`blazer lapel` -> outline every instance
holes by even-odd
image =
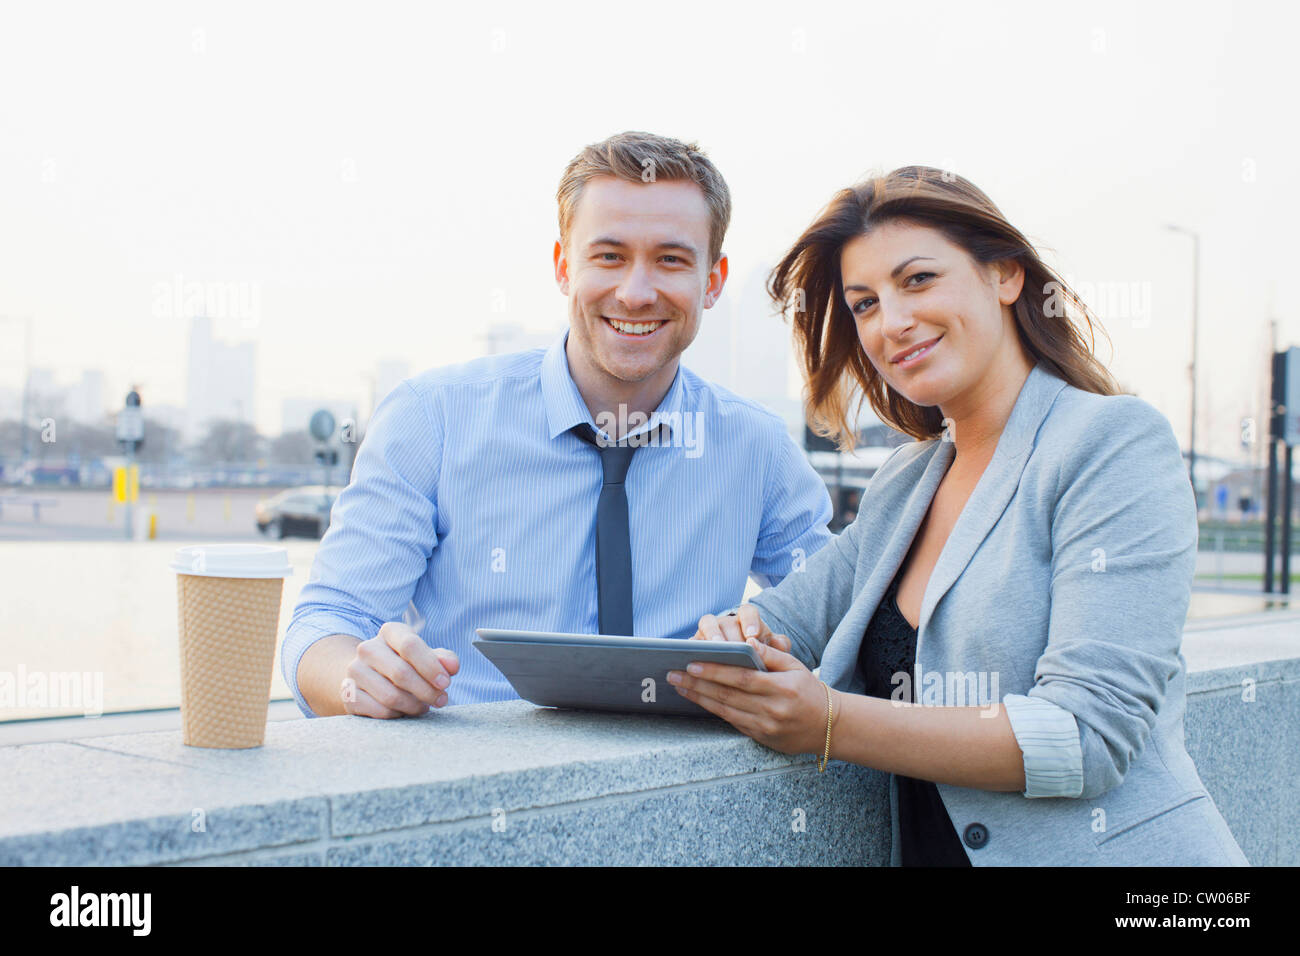
[[[868,561],[872,570],[824,650],[819,673],[829,685],[843,690],[856,665],[862,635],[888,584],[897,573],[955,455],[955,446],[949,441],[935,440],[933,450],[890,479],[890,483],[863,500],[858,520],[885,523],[895,514],[898,520],[884,545],[875,553],[859,553],[859,566]],[[1014,495],[1040,425],[1065,382],[1037,364],[1028,375],[1002,433],[993,456],[966,503],[935,565],[924,593],[918,627],[918,654],[925,627],[936,605],[964,571]],[[864,541],[871,541],[870,530],[864,532]]]
[[[918,657],[920,635],[937,604],[966,568],[976,551],[1003,513],[1014,495],[1040,426],[1056,396],[1066,383],[1036,364],[1028,375],[1001,435],[993,456],[963,508],[937,560],[924,592],[918,625]]]
[[[858,520],[884,526],[893,515],[897,521],[881,548],[870,549],[867,543],[874,539],[871,530],[864,531],[862,547],[868,550],[857,557],[859,568],[866,562],[871,571],[825,648],[820,668],[820,678],[835,687],[843,688],[842,679],[855,669],[862,635],[886,588],[902,563],[953,456],[953,445],[942,441],[933,441],[934,447],[928,455],[923,454],[897,475],[875,495],[863,499]]]

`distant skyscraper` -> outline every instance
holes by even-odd
[[[187,390],[187,420],[184,438],[188,442],[196,441],[203,436],[207,422],[216,419],[244,421],[252,424],[255,420],[255,403],[256,346],[254,342],[229,343],[213,340],[211,318],[194,316],[191,320],[190,333]]]
[[[499,322],[491,325],[477,337],[483,342],[485,355],[503,354],[548,347],[559,333],[558,329],[547,331],[528,329],[516,324]]]
[[[91,424],[103,424],[107,410],[106,399],[106,381],[104,373],[98,369],[83,370],[80,380],[70,385],[59,384],[53,370],[48,368],[32,368],[31,373],[31,414],[41,418],[49,416]],[[18,403],[11,416],[0,410],[0,419],[10,417],[17,419],[21,417],[21,388],[13,391]]]
[[[22,388],[0,386],[0,421],[20,421],[22,412]]]
[[[30,370],[28,425],[35,426],[38,421],[47,417],[60,418],[68,416],[68,388],[57,383],[53,369],[33,366]]]
[[[96,368],[82,371],[81,381],[67,389],[65,413],[74,419],[89,424],[101,424],[107,411],[106,398],[106,381],[104,373]]]
[[[694,372],[743,396],[759,402],[784,418],[790,434],[802,441],[803,419],[800,400],[788,392],[788,372],[792,349],[791,328],[776,311],[764,288],[766,270],[756,269],[750,272],[742,283],[728,284],[728,291],[713,308],[702,313],[700,329],[695,340],[683,355],[683,363]]]
[[[58,390],[53,369],[41,367],[33,367],[30,371],[30,387],[33,398],[37,396],[54,395]]]

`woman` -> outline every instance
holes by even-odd
[[[814,424],[852,448],[849,406],[859,390],[883,421],[917,439],[898,448],[869,481],[853,523],[795,573],[726,615],[701,618],[697,639],[750,640],[765,660],[767,672],[703,663],[669,675],[681,693],[770,748],[852,762],[890,772],[894,865],[1248,865],[1184,748],[1185,664],[1179,649],[1193,574],[1198,530],[1192,492],[1173,431],[1157,410],[1117,387],[1068,314],[1072,309],[1092,328],[1088,312],[981,190],[960,177],[926,167],[906,167],[839,192],[772,272],[768,289],[794,316],[795,337],[807,378],[806,398]]]

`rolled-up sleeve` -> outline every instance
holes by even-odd
[[[1056,705],[1076,718],[1082,759],[1082,798],[1092,798],[1120,784],[1147,745],[1166,696],[1166,688],[1181,666],[1180,650],[1195,564],[1198,530],[1193,495],[1176,438],[1167,420],[1153,407],[1131,395],[1107,398],[1084,428],[1075,431],[1063,456],[1051,523],[1052,569],[1048,642],[1036,665],[1035,683],[1024,696]]]
[[[1046,700],[1022,695],[1007,695],[1003,700],[1017,742],[1022,752],[1026,785],[1023,795],[1028,798],[1047,797],[1079,797],[1083,787],[1083,762],[1078,726],[1073,714]]]
[[[303,714],[316,717],[298,687],[297,672],[303,654],[314,642],[333,634],[350,634],[363,641],[374,637],[385,622],[402,619],[418,581],[426,573],[431,553],[436,546],[436,495],[443,437],[433,391],[427,401],[407,380],[395,387],[376,408],[354,464],[351,480],[333,504],[329,527],[317,551],[307,583],[302,590],[280,649],[282,674]]]

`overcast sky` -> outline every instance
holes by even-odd
[[[359,396],[377,360],[400,356],[417,370],[482,354],[485,325],[504,320],[540,330],[563,327],[566,307],[552,277],[556,182],[580,146],[628,128],[697,140],[723,171],[733,192],[734,213],[727,245],[736,297],[749,276],[767,269],[833,192],[867,174],[914,162],[951,168],[978,184],[1067,276],[1103,298],[1133,293],[1128,314],[1105,317],[1100,353],[1120,380],[1163,411],[1187,443],[1191,341],[1191,241],[1164,228],[1174,222],[1202,235],[1200,451],[1236,453],[1239,418],[1258,412],[1272,318],[1282,347],[1300,344],[1300,312],[1284,278],[1295,271],[1300,198],[1295,179],[1296,5],[1277,3],[1080,3],[1052,11],[1043,3],[556,4],[220,3],[6,4],[0,14],[0,315],[34,317],[34,361],[71,380],[88,366],[105,370],[115,404],[131,381],[143,386],[146,402],[184,403],[186,321],[157,302],[160,282],[229,283],[258,306],[256,318],[217,321],[218,336],[259,342],[258,425],[273,431],[285,396]],[[21,326],[0,321],[0,385],[21,385]]]

